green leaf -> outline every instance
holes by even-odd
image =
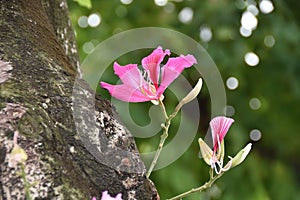
[[[92,5],[91,0],[72,0],[78,3],[79,5],[87,8],[90,9],[92,8]]]

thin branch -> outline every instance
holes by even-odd
[[[211,179],[203,185],[197,188],[194,188],[186,192],[176,196],[169,199],[166,200],[177,200],[182,199],[182,198],[194,193],[199,192],[201,192],[212,186],[213,183],[223,175],[223,173],[221,173],[214,177],[211,177]]]

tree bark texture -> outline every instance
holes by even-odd
[[[0,0],[0,59],[11,64],[0,67],[0,199],[25,199],[24,188],[24,182],[20,177],[20,167],[10,167],[8,158],[14,144],[14,132],[19,132],[18,145],[23,148],[28,156],[25,166],[26,177],[30,184],[30,194],[33,199],[90,199],[94,196],[100,199],[102,192],[106,190],[113,196],[121,192],[123,199],[159,199],[157,192],[151,181],[145,178],[145,167],[141,160],[133,138],[127,129],[122,125],[110,103],[93,94],[86,82],[78,78],[79,61],[73,32],[68,15],[66,0]]]

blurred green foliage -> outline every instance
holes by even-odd
[[[153,0],[134,0],[126,5],[118,0],[102,1],[93,0],[91,10],[81,6],[70,0],[69,5],[71,19],[76,33],[80,56],[82,61],[96,45],[113,35],[119,32],[135,28],[148,26],[169,28],[183,33],[191,37],[203,45],[220,70],[225,85],[229,77],[235,77],[238,81],[238,87],[233,90],[227,88],[227,102],[234,110],[232,117],[236,120],[226,137],[226,149],[228,155],[234,155],[251,140],[250,133],[254,128],[261,132],[261,138],[257,141],[253,141],[253,149],[243,164],[229,171],[209,190],[201,194],[195,194],[185,199],[220,199],[224,200],[241,199],[250,200],[287,199],[300,199],[300,176],[299,172],[300,164],[300,141],[298,137],[300,133],[300,50],[298,46],[300,42],[300,22],[299,1],[292,0],[288,1],[278,0],[273,1],[274,10],[267,14],[262,12],[259,8],[260,1],[250,0],[246,2],[242,0],[171,0],[164,6],[157,6]],[[193,143],[180,159],[163,169],[154,172],[151,177],[156,185],[162,199],[167,198],[201,185],[208,180],[208,166],[198,156],[199,150],[196,137]],[[240,35],[241,17],[250,5],[255,6],[259,12],[256,17],[258,24],[250,36],[246,37]],[[201,112],[201,122],[197,137],[203,137],[207,129],[210,116],[210,103],[208,89],[204,87],[199,97]],[[136,117],[137,123],[145,124],[149,123],[148,115],[143,115],[143,108],[146,114],[151,103],[142,103],[132,107],[137,114],[131,114]],[[137,63],[150,52],[140,52],[122,56],[118,62],[124,65],[128,63]],[[159,135],[149,139],[137,139],[138,145],[141,150],[154,150],[159,140]],[[87,25],[79,26],[78,21],[81,16],[82,23],[93,13],[99,14],[101,18],[99,26],[93,27]],[[193,19],[186,23],[181,22],[178,17],[180,12],[187,7],[193,10]],[[259,58],[259,63],[255,66],[249,66],[245,61],[245,54],[253,51]],[[200,36],[200,30],[204,27],[208,27],[213,37],[207,42],[207,37]],[[106,80],[112,83],[118,80],[111,69],[107,74]],[[177,101],[169,98],[168,106],[175,106]],[[99,89],[101,95],[109,98],[108,92]],[[193,83],[193,74],[184,73]],[[173,131],[178,126],[174,124]],[[100,67],[95,63],[95,68]]]

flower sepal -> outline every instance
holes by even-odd
[[[213,156],[213,152],[211,148],[210,148],[200,137],[198,141],[200,148],[200,152],[205,162],[210,166],[211,166],[211,161]]]
[[[249,142],[245,147],[236,154],[231,160],[231,161],[228,162],[226,166],[231,162],[230,167],[231,168],[232,168],[242,163],[245,159],[251,150],[252,146],[251,142],[250,144]]]

